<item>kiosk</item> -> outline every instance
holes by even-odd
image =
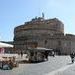
[[[53,51],[53,49],[49,49],[40,47],[35,47],[37,48],[28,48],[27,52],[28,58],[29,61],[32,62],[38,62],[46,60],[48,60],[48,58],[49,52]]]

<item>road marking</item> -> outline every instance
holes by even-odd
[[[75,65],[75,64],[70,64],[72,65],[68,65],[58,69],[47,74],[45,75],[59,75],[57,73],[61,72],[65,70],[74,65]]]

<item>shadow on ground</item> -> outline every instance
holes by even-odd
[[[75,64],[71,62],[66,65],[68,65]]]
[[[45,61],[30,61],[22,60],[24,61],[20,61],[17,63],[24,64],[30,64],[28,63],[33,64],[37,64],[35,63],[39,64],[37,63],[47,62]]]

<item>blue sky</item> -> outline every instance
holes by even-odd
[[[65,33],[75,34],[75,28],[74,30],[75,25],[74,27],[75,23],[75,0],[0,0],[0,41],[12,41],[14,36],[14,28],[19,25],[23,24],[24,22],[29,21],[36,16],[41,16],[41,13],[44,12],[46,20],[48,17],[48,19],[51,18],[55,18],[55,17],[62,21],[64,24]]]

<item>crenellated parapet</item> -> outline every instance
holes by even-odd
[[[14,29],[14,34],[17,38],[18,37],[26,35],[30,35],[33,34],[31,35],[45,34],[53,34],[60,33],[64,33],[64,25],[61,21],[56,18],[52,19],[44,19],[39,17],[39,18],[32,19],[31,21],[27,22],[25,22],[25,24],[18,26]]]

